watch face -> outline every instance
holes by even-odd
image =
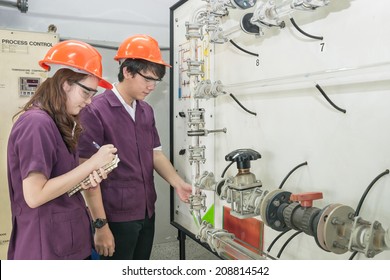
[[[105,219],[101,219],[100,218],[96,219],[93,223],[94,227],[96,228],[100,228],[104,226],[107,222],[107,220]]]

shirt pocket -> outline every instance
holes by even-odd
[[[115,182],[105,182],[105,185],[102,189],[102,195],[104,203],[104,207],[110,212],[115,213],[127,212],[136,213],[140,208],[142,209],[146,208],[143,206],[145,198],[142,194],[144,193],[143,184],[139,184],[139,187],[129,181],[117,181]]]
[[[86,214],[85,209],[76,209],[71,211],[56,213],[52,213],[51,226],[51,234],[50,232],[51,245],[55,254],[61,257],[78,253],[80,251],[84,251],[86,246],[90,246],[90,237],[92,234],[89,219]]]

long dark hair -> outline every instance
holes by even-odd
[[[56,124],[66,145],[70,152],[75,152],[77,147],[77,143],[82,130],[78,116],[74,116],[68,113],[66,109],[66,105],[67,97],[65,92],[63,89],[63,85],[66,81],[71,85],[78,81],[85,79],[87,75],[85,74],[75,72],[69,69],[59,69],[52,78],[46,79],[37,89],[35,93],[28,102],[24,105],[20,111],[13,116],[13,119],[21,113],[31,109],[38,108],[43,110],[49,114]]]

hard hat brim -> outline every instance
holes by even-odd
[[[97,84],[101,87],[108,89],[112,89],[113,87],[111,83],[104,79],[100,79],[99,84]]]

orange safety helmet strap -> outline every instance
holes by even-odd
[[[167,66],[168,67],[173,67],[164,61],[163,61],[160,49],[157,41],[153,38],[147,35],[138,34],[125,39],[119,47],[116,56],[113,58],[118,61],[129,58],[134,59],[143,59],[155,63]]]
[[[95,76],[99,79],[99,86],[104,88],[111,89],[112,88],[112,84],[102,78],[102,58],[99,52],[95,48],[88,44],[84,42],[75,40],[67,40],[59,43],[55,45],[48,51],[43,60],[39,61],[39,65],[46,70],[50,70],[51,66],[49,65],[61,65],[66,66],[63,68],[74,68]]]

